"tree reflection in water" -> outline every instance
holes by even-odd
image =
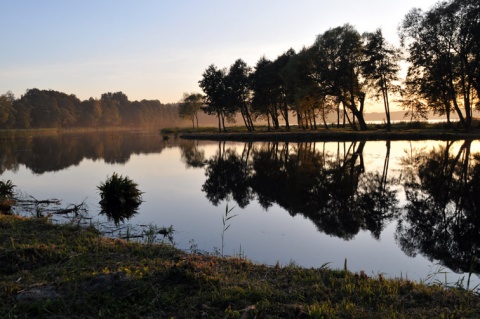
[[[407,255],[415,256],[418,252],[432,260],[440,260],[442,264],[457,272],[468,272],[472,270],[477,274],[480,270],[480,266],[477,261],[480,253],[480,154],[471,154],[471,141],[466,141],[455,151],[452,142],[445,142],[445,146],[433,150],[426,154],[415,150],[411,156],[402,158],[407,174],[403,180],[407,201],[404,214],[398,225],[396,236],[398,244]]]
[[[235,200],[240,207],[246,207],[255,197],[263,208],[267,209],[274,204],[281,206],[293,216],[300,214],[311,220],[320,232],[347,240],[351,239],[362,230],[368,231],[378,240],[386,225],[397,220],[396,241],[407,255],[414,256],[418,253],[437,261],[457,272],[468,272],[472,266],[475,273],[480,272],[480,266],[476,261],[479,255],[480,239],[480,154],[471,155],[471,142],[465,141],[457,151],[453,151],[454,142],[444,142],[445,146],[425,154],[422,150],[413,150],[401,160],[401,171],[389,176],[389,167],[391,143],[387,140],[383,170],[371,171],[366,170],[363,155],[366,142],[362,142],[338,143],[337,152],[325,151],[325,144],[317,143],[267,143],[254,147],[247,142],[241,155],[233,148],[227,148],[225,142],[220,142],[216,155],[206,161],[205,171],[206,179],[202,189],[208,199],[216,206],[223,200]],[[400,205],[398,197],[402,187],[406,197],[405,205]]]
[[[396,182],[387,176],[390,146],[387,142],[387,153],[383,173],[365,173],[363,157],[362,153],[366,142],[351,143],[345,152],[340,152],[340,142],[338,152],[334,154],[319,150],[316,143],[284,144],[268,143],[259,148],[253,148],[251,144],[246,144],[241,156],[234,149],[225,149],[225,143],[221,142],[216,155],[207,161],[205,172],[207,178],[202,188],[208,199],[216,206],[222,201],[232,199],[241,207],[245,207],[255,196],[265,210],[274,203],[282,207],[293,216],[300,214],[312,220],[320,232],[350,240],[362,229],[369,230],[377,240],[382,230],[399,212],[396,192],[392,187]]]

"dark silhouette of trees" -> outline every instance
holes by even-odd
[[[362,62],[362,75],[370,82],[370,86],[374,88],[377,97],[381,97],[383,101],[386,118],[386,126],[387,132],[391,130],[390,102],[389,93],[395,90],[394,83],[399,80],[397,76],[400,69],[399,63],[400,59],[400,52],[391,45],[387,43],[380,28],[373,33],[367,33],[363,35],[365,42],[363,52],[365,56],[364,60]]]
[[[450,124],[453,111],[459,118],[462,126],[467,129],[472,125],[472,113],[475,107],[480,108],[480,35],[480,3],[474,0],[450,0],[440,2],[426,13],[414,8],[403,20],[399,33],[404,51],[399,50],[386,42],[381,30],[364,33],[363,38],[353,26],[348,24],[330,29],[319,35],[313,45],[304,48],[297,53],[292,48],[272,61],[264,57],[260,58],[251,73],[249,86],[242,80],[233,82],[243,87],[242,96],[251,96],[252,119],[266,120],[269,128],[279,129],[282,117],[287,131],[291,122],[289,113],[295,114],[299,127],[316,129],[318,116],[327,127],[327,115],[334,109],[337,113],[337,127],[347,122],[355,130],[368,130],[364,115],[367,92],[374,92],[373,97],[383,102],[386,120],[386,130],[391,130],[390,106],[393,94],[402,94],[399,100],[407,111],[406,115],[413,119],[425,118],[429,111],[446,116]],[[222,102],[222,109],[230,109],[230,115],[240,112],[248,129],[254,126],[248,115],[248,103],[239,103],[228,99]],[[408,73],[401,87],[398,75],[401,53],[407,53]],[[212,69],[211,65],[204,75],[221,71]],[[225,77],[227,71],[222,70]]]
[[[480,24],[480,4],[476,1],[453,0],[435,4],[433,8],[426,12],[416,9],[411,10],[406,16],[401,26],[400,33],[403,45],[409,54],[407,60],[410,64],[406,84],[413,87],[412,91],[422,98],[426,100],[429,108],[439,114],[446,114],[449,122],[451,113],[455,112],[459,117],[461,125],[468,130],[471,126],[473,105],[477,103],[480,91],[478,85],[479,56],[478,50],[478,28]]]
[[[346,25],[329,30],[318,36],[314,45],[317,51],[316,68],[318,84],[324,89],[327,96],[331,96],[340,102],[344,108],[344,114],[350,125],[354,130],[358,129],[356,122],[358,122],[360,130],[367,130],[367,125],[363,115],[366,95],[364,86],[361,80],[361,64],[363,60],[363,55],[361,37],[352,25]]]
[[[286,66],[281,71],[281,76],[287,89],[287,99],[291,109],[297,117],[297,121],[299,126],[304,129],[317,129],[317,118],[319,115],[324,125],[328,130],[327,120],[327,116],[333,109],[333,104],[327,98],[323,89],[317,83],[313,75],[316,55],[314,48],[304,48],[295,55],[291,56]]]
[[[205,94],[204,101],[206,105],[204,109],[205,113],[216,116],[218,120],[218,127],[219,131],[226,131],[225,122],[226,119],[231,121],[233,118],[234,112],[228,100],[228,89],[226,81],[226,71],[223,69],[218,69],[215,65],[211,64],[205,71],[202,76],[202,80],[199,81],[199,85]]]
[[[252,107],[255,118],[267,120],[268,128],[269,132],[272,125],[274,129],[279,129],[278,109],[274,92],[275,91],[274,86],[275,85],[274,78],[274,68],[272,62],[264,57],[262,57],[257,63],[254,71],[250,76],[251,80],[252,98]]]
[[[242,59],[238,59],[230,68],[225,80],[227,88],[227,102],[232,108],[234,112],[240,112],[245,125],[249,132],[255,130],[252,116],[250,92],[251,88],[250,79],[251,69]]]

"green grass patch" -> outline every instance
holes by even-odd
[[[187,254],[165,244],[143,244],[102,237],[94,227],[84,228],[68,225],[55,225],[45,218],[31,219],[12,216],[0,216],[0,313],[3,318],[237,318],[469,318],[480,317],[480,297],[466,290],[424,285],[401,279],[386,279],[381,276],[374,277],[321,267],[317,269],[306,269],[293,265],[276,267],[255,264],[245,259],[207,256]]]

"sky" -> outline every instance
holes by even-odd
[[[0,95],[10,90],[18,98],[30,88],[49,89],[75,95],[82,100],[101,97],[101,93],[123,91],[131,101],[145,99],[157,99],[164,103],[174,103],[180,100],[184,92],[201,92],[198,83],[207,67],[213,63],[220,68],[227,68],[240,58],[253,67],[262,56],[272,60],[290,48],[297,50],[313,44],[317,36],[332,28],[350,23],[361,33],[381,28],[385,37],[390,43],[398,45],[397,27],[408,12],[414,7],[427,10],[435,4],[435,0],[407,0],[397,1],[375,0],[338,0],[334,1],[304,0],[135,0],[0,0],[0,38],[2,42],[0,49]]]

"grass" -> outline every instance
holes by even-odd
[[[102,237],[93,227],[85,228],[69,225],[57,225],[44,218],[35,219],[0,215],[0,318],[471,318],[480,317],[480,297],[470,291],[412,282],[404,279],[386,279],[381,276],[369,277],[362,273],[356,274],[343,270],[333,270],[326,267],[307,269],[298,267],[293,263],[287,266],[274,266],[258,265],[242,258],[225,258],[188,254],[164,244],[143,244]]]

